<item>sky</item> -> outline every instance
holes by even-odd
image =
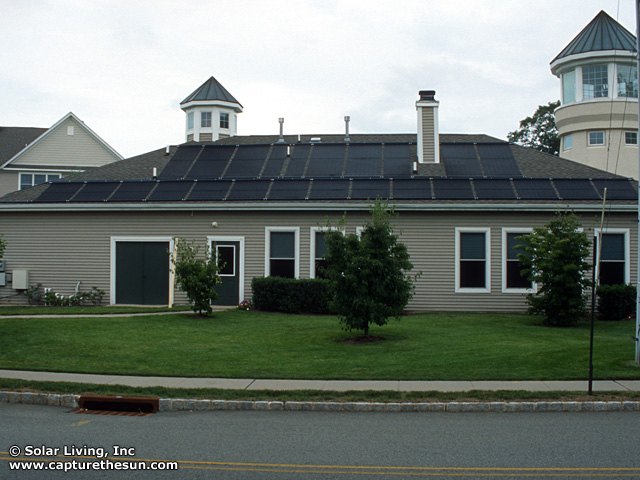
[[[560,98],[560,81],[550,73],[549,62],[603,9],[635,35],[635,2],[631,0],[503,0],[233,0],[0,0],[2,16],[0,70],[0,126],[49,127],[71,111],[125,158],[185,141],[185,115],[178,104],[212,75],[245,107],[238,117],[238,135],[278,135],[278,117],[284,117],[284,134],[327,134],[344,132],[344,115],[351,116],[350,133],[412,133],[417,131],[416,103],[419,90],[436,90],[441,133],[482,133],[503,139],[539,106]]]

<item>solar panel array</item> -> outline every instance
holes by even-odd
[[[478,177],[482,176],[491,177],[518,177],[522,175],[508,143],[479,143],[477,144],[440,144],[441,158],[448,176]]]
[[[34,202],[70,202],[74,203],[113,202],[246,201],[259,201],[263,200],[286,201],[362,200],[380,198],[403,200],[502,200],[510,201],[525,200],[600,200],[606,186],[608,198],[614,200],[637,200],[637,191],[630,179],[544,179],[520,178],[516,179],[498,178],[490,179],[484,178],[470,179],[439,177],[435,178],[416,177],[392,179],[382,178],[288,179],[284,178],[276,179],[195,180],[103,181],[72,182],[58,181],[51,184]]]

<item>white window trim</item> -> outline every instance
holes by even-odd
[[[524,288],[507,288],[507,249],[508,245],[507,238],[507,234],[518,233],[524,235],[533,233],[533,228],[502,228],[502,250],[501,254],[502,258],[502,293],[528,294],[537,292],[537,284],[532,282],[532,288],[528,289]]]
[[[463,227],[455,227],[455,293],[491,293],[491,259],[490,255],[491,251],[491,228]],[[460,239],[462,233],[485,233],[485,288],[464,288],[460,287]]]
[[[295,262],[294,265],[294,278],[299,279],[300,261],[300,227],[271,227],[267,226],[265,229],[265,268],[264,272],[265,277],[271,276],[270,273],[270,234],[273,232],[285,232],[294,233]]]
[[[634,133],[637,135],[638,132],[636,131],[630,130],[626,130],[623,132],[624,138],[624,143],[625,145],[638,146],[638,141],[635,142],[637,143],[631,143],[627,142],[627,133]],[[636,140],[638,140],[638,138],[636,135]]]
[[[239,303],[245,299],[245,236],[207,236],[207,247],[209,250],[212,243],[223,242],[239,242],[239,256],[237,268],[237,272],[239,277]]]
[[[607,144],[607,139],[606,132],[603,130],[592,130],[587,132],[587,143],[588,147],[605,147]],[[602,133],[603,135],[603,143],[591,143],[591,133]]]
[[[624,253],[625,257],[624,260],[625,264],[624,275],[624,283],[629,285],[630,281],[630,229],[612,228],[603,228],[602,231],[603,234],[624,234]],[[601,230],[602,229],[598,228],[594,228],[594,238],[598,237]],[[602,249],[601,248],[601,242],[597,242],[598,250]],[[594,252],[597,260],[598,257],[598,252]]]
[[[169,236],[112,236],[110,239],[110,304],[115,306],[116,300],[116,242],[168,242],[169,244],[170,266],[172,270],[171,260],[175,247],[174,242],[174,238]],[[172,292],[171,294],[172,285],[169,285],[170,294],[169,297],[169,303],[172,303]],[[173,281],[173,275],[170,274],[169,279],[171,284]]]
[[[32,171],[23,171],[19,172],[18,181],[18,190],[22,189],[22,175],[31,175],[31,187],[35,186],[34,183],[34,175],[44,175],[46,178],[45,183],[49,181],[48,176],[58,175],[58,179],[63,177],[65,175],[61,172],[41,170],[43,171],[34,170]],[[64,172],[67,173],[74,173],[72,172]]]
[[[346,231],[342,228],[335,226],[330,227],[311,227],[310,230],[310,278],[316,278],[316,267],[315,263],[316,243],[316,232],[340,231],[344,236]]]

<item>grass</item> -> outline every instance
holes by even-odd
[[[362,344],[344,344],[344,340],[358,335],[342,331],[335,317],[232,311],[217,312],[209,319],[186,313],[141,317],[49,319],[45,318],[16,319],[0,318],[0,368],[92,373],[173,376],[257,378],[326,379],[461,380],[553,380],[586,379],[588,366],[589,327],[587,322],[574,328],[562,329],[542,327],[537,319],[525,315],[509,314],[436,313],[406,316],[383,327],[372,329],[371,334],[384,337],[385,341]],[[596,327],[595,354],[595,379],[640,379],[640,369],[634,365],[634,343],[629,339],[635,327],[632,322],[599,322]]]
[[[5,316],[23,315],[36,316],[59,315],[104,315],[146,313],[152,313],[176,311],[186,311],[190,309],[186,306],[160,307],[113,306],[70,306],[66,307],[48,306],[32,306],[28,307],[18,306],[0,306],[0,317]]]

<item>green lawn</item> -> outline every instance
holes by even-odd
[[[56,315],[99,315],[145,313],[177,311],[186,311],[191,309],[186,306],[176,306],[171,308],[163,307],[147,307],[125,306],[90,306],[71,306],[67,307],[47,306],[31,306],[27,307],[19,306],[0,306],[0,319],[2,316],[25,315],[37,316]]]
[[[384,327],[374,328],[371,333],[386,338],[382,342],[363,344],[343,344],[344,340],[357,334],[342,331],[335,317],[290,315],[234,311],[217,312],[210,318],[197,317],[190,313],[142,317],[72,319],[0,319],[0,368],[143,375],[266,378],[468,380],[479,379],[585,379],[588,368],[589,327],[587,323],[568,330],[538,326],[539,320],[524,315],[502,314],[439,313],[407,316]],[[596,326],[595,355],[595,378],[640,378],[640,369],[634,365],[633,322],[598,322]]]

